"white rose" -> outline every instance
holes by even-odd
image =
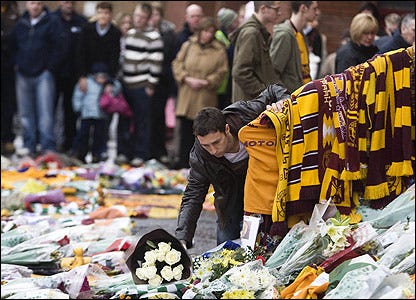
[[[151,279],[152,278],[156,275],[157,271],[157,270],[156,266],[149,266],[144,268],[144,277],[145,275],[147,279]]]
[[[171,248],[170,244],[169,244],[165,242],[160,242],[158,245],[158,249],[164,254],[165,254],[171,250]]]
[[[180,261],[181,257],[181,252],[178,251],[174,249],[171,249],[166,255],[165,260],[167,264],[172,265]]]
[[[181,280],[182,276],[182,272],[184,268],[183,265],[179,265],[175,267],[174,267],[172,271],[173,272],[173,276],[175,280]]]
[[[173,275],[172,268],[169,266],[164,266],[161,271],[161,275],[165,280],[169,282],[170,281],[173,279]]]
[[[151,265],[155,263],[157,258],[157,255],[155,251],[153,250],[151,251],[149,251],[145,252],[144,258],[147,263]]]
[[[156,260],[160,262],[164,262],[166,253],[160,250],[160,249],[156,249],[158,250],[155,250]]]
[[[137,268],[135,274],[136,272],[136,276],[140,279],[145,280],[147,280],[147,278],[144,273],[144,268]]]
[[[157,286],[161,285],[163,280],[161,276],[156,274],[153,278],[149,279],[148,284],[149,282],[149,285],[153,287],[157,287]]]

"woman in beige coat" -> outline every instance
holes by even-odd
[[[222,82],[228,70],[228,64],[226,52],[224,45],[215,39],[215,34],[217,27],[214,19],[210,17],[205,17],[200,21],[199,30],[187,41],[183,44],[175,59],[172,63],[173,74],[178,86],[178,95],[176,105],[176,110],[177,124],[181,127],[178,131],[179,151],[179,160],[174,164],[174,168],[189,168],[189,152],[193,145],[194,141],[192,126],[197,113],[203,108],[208,106],[217,107],[218,102],[216,90]]]

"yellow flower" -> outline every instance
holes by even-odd
[[[253,291],[242,290],[240,289],[235,289],[235,290],[223,292],[221,299],[255,299],[255,296]]]

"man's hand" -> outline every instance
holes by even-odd
[[[184,81],[187,85],[193,89],[198,90],[207,86],[208,85],[208,81],[204,79],[201,79],[188,76],[189,77],[185,77]]]
[[[283,110],[284,105],[283,102],[285,101],[279,101],[277,102],[276,102],[266,106],[266,108],[268,111],[277,112],[282,112]]]
[[[80,90],[84,93],[86,93],[88,88],[87,87],[87,78],[85,77],[80,77],[80,78],[78,82]]]
[[[185,249],[187,249],[187,244],[185,240],[180,240],[180,242]]]
[[[152,97],[154,94],[154,88],[152,87],[145,87],[145,91],[148,97]]]

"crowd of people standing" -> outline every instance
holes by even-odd
[[[22,130],[23,150],[18,153],[34,157],[46,151],[65,153],[85,162],[87,153],[92,152],[93,162],[108,160],[109,128],[113,115],[100,111],[98,98],[95,109],[98,113],[83,115],[74,109],[74,92],[77,88],[87,94],[87,77],[93,75],[98,63],[105,66],[106,80],[101,89],[115,80],[121,82],[121,90],[132,110],[132,117],[119,114],[117,125],[117,163],[130,163],[138,165],[151,158],[155,158],[175,168],[189,168],[188,155],[193,143],[192,124],[196,114],[204,106],[215,106],[222,109],[232,102],[253,99],[269,85],[279,82],[291,92],[311,80],[309,55],[313,49],[327,48],[322,41],[325,36],[314,30],[315,41],[311,41],[307,25],[317,20],[320,13],[317,1],[291,1],[292,16],[286,20],[281,17],[281,1],[250,1],[238,11],[222,7],[215,17],[206,17],[201,6],[192,3],[186,8],[183,28],[177,29],[173,23],[165,19],[161,2],[139,3],[132,13],[126,12],[114,16],[111,2],[98,2],[94,16],[88,19],[76,10],[77,1],[59,1],[55,11],[50,11],[42,1],[27,1],[25,11],[20,16],[16,1],[2,1],[2,144],[2,155],[14,154],[14,140],[16,136],[13,119],[16,115]],[[383,46],[372,38],[362,44],[359,34],[378,33],[380,27],[375,18],[366,17],[373,23],[351,20],[352,41],[338,50],[356,58],[346,59],[344,54],[336,62],[336,72],[367,59],[382,49],[403,46],[412,42],[411,29],[414,24],[414,13],[403,17],[403,22],[390,39],[383,37]],[[168,98],[174,99],[176,117],[174,139],[176,152],[169,157],[166,147],[167,136],[165,109]],[[63,123],[62,137],[56,137],[54,129],[58,109],[62,109]],[[323,65],[326,54],[319,58]]]

